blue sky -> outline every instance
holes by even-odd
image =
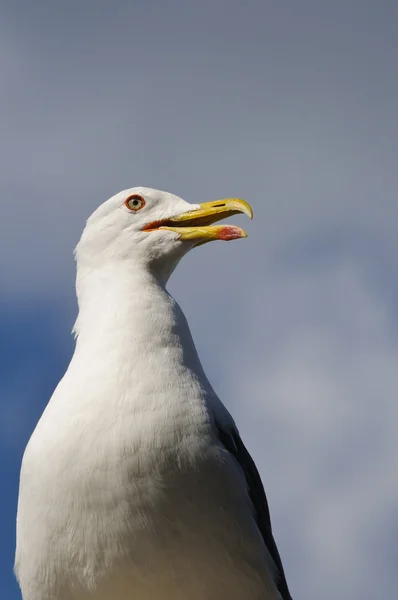
[[[6,482],[0,502],[4,533],[0,543],[0,586],[5,599],[20,598],[12,573],[15,516],[19,466],[25,443],[74,351],[71,330],[75,316],[73,248],[92,209],[117,191],[136,185],[158,186],[195,203],[237,194],[248,200],[255,210],[255,220],[247,226],[250,239],[232,244],[210,244],[184,259],[169,286],[186,313],[208,376],[234,416],[261,472],[269,497],[275,532],[295,600],[390,599],[398,590],[396,559],[398,551],[398,290],[396,270],[398,206],[398,71],[397,3],[392,1],[289,2],[219,0],[196,2],[73,2],[3,3],[0,12],[0,155],[2,164],[0,242],[1,309],[0,434],[2,474]]]

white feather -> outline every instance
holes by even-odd
[[[190,245],[180,243],[174,232],[141,232],[143,224],[196,208],[171,194],[137,187],[109,199],[90,218],[76,250],[79,314],[75,327],[76,349],[68,369],[54,393],[27,446],[22,464],[17,526],[16,571],[25,600],[253,600],[279,598],[269,571],[269,558],[253,517],[244,477],[239,467],[220,447],[213,424],[215,414],[221,422],[233,424],[232,419],[215,394],[204,373],[183,313],[165,289],[168,277]],[[135,192],[145,196],[147,208],[132,215],[123,205],[124,198]]]

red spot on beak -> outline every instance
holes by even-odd
[[[228,225],[220,227],[220,228],[217,234],[217,239],[227,241],[235,239],[241,238],[243,233],[241,228],[234,226],[226,226]]]

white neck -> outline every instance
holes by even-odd
[[[75,327],[77,338],[75,355],[71,364],[76,363],[80,371],[83,367],[86,374],[94,378],[111,378],[116,384],[122,381],[131,389],[140,389],[144,395],[158,393],[178,380],[184,388],[181,392],[194,388],[202,393],[213,395],[213,391],[204,373],[186,320],[179,306],[167,292],[164,285],[146,270],[137,268],[122,261],[94,270],[78,269],[77,290],[79,305],[79,314]]]

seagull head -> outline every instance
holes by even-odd
[[[218,221],[239,213],[244,213],[252,219],[253,213],[249,204],[240,198],[229,198],[198,204],[190,204],[181,198],[170,193],[144,187],[135,187],[120,192],[102,204],[89,218],[76,251],[77,262],[93,268],[97,265],[111,264],[126,260],[129,264],[142,266],[167,279],[180,259],[192,248],[214,240],[229,240],[247,237],[246,232],[239,227],[232,225],[214,225]]]

